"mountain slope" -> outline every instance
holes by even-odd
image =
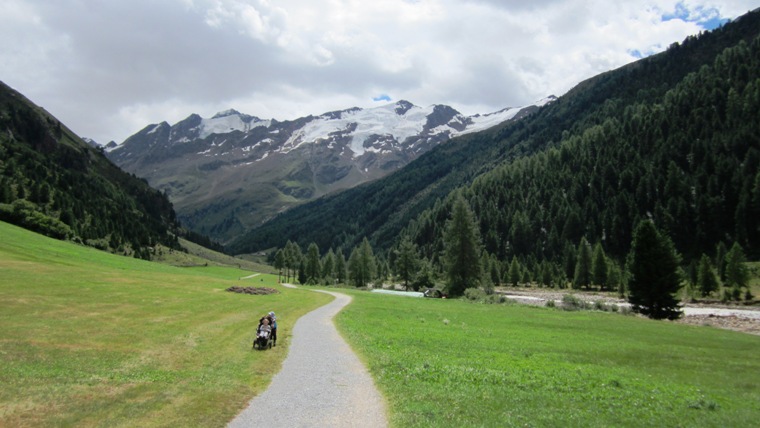
[[[698,260],[703,253],[713,256],[721,241],[727,248],[738,242],[753,258],[760,255],[760,48],[760,36],[751,43],[741,42],[723,51],[713,62],[688,75],[658,100],[632,102],[618,114],[600,116],[601,122],[563,140],[559,146],[512,162],[480,176],[463,192],[479,219],[485,250],[502,262],[516,258],[537,270],[537,263],[546,260],[564,264],[567,277],[573,279],[574,251],[583,237],[593,244],[600,243],[608,256],[621,262],[630,250],[633,230],[642,219],[649,218],[672,239],[685,261]],[[448,200],[420,215],[405,231],[429,258],[436,259],[443,245],[441,232],[452,202]]]
[[[621,117],[628,109],[637,104],[655,106],[688,75],[712,64],[722,51],[741,42],[752,43],[760,28],[760,13],[755,11],[713,32],[687,38],[683,43],[674,43],[667,51],[582,82],[565,95],[524,120],[451,140],[420,157],[402,170],[382,180],[304,205],[285,213],[242,237],[229,246],[231,252],[240,253],[283,246],[289,239],[304,246],[313,241],[322,249],[333,248],[348,251],[366,236],[379,251],[389,249],[403,228],[416,218],[411,227],[418,227],[430,218],[417,218],[418,214],[434,206],[438,198],[442,199],[459,186],[469,186],[477,176],[520,159],[529,157],[560,145],[573,137],[578,138],[611,118]],[[494,236],[483,237],[500,242],[498,251],[510,237],[503,232],[511,229],[514,219],[499,219],[503,223]],[[428,241],[440,235],[440,227],[446,222],[447,210],[434,210],[436,227],[427,229]],[[514,204],[540,203],[525,197],[510,202]],[[484,203],[495,204],[497,212],[506,208],[485,197]],[[585,221],[598,221],[592,214]],[[668,140],[660,139],[653,143],[664,144]],[[427,241],[419,237],[418,242],[423,245]],[[430,248],[431,254],[441,248]],[[561,189],[565,183],[556,183]],[[635,127],[627,132],[639,131]],[[682,108],[688,108],[688,101]]]
[[[104,249],[121,252],[132,252],[139,256],[149,257],[148,248],[158,243],[174,248],[178,246],[175,233],[178,228],[172,206],[164,195],[148,186],[144,181],[122,171],[107,159],[100,150],[88,145],[48,113],[0,81],[0,219],[61,239],[71,239]]]
[[[401,168],[409,162],[452,136],[475,132],[505,121],[518,119],[535,110],[536,106],[508,109],[490,114],[465,117],[451,107],[440,105],[418,107],[406,101],[370,109],[355,108],[287,121],[264,120],[229,110],[206,119],[194,114],[174,125],[165,122],[148,126],[128,139],[119,147],[108,150],[109,158],[126,170],[146,179],[155,187],[167,193],[175,204],[180,218],[188,228],[221,240],[228,240],[293,206],[326,194],[377,179]]]

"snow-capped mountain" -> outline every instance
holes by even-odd
[[[165,122],[149,125],[119,145],[105,148],[110,159],[127,171],[147,179],[152,186],[168,193],[184,225],[196,231],[224,241],[287,208],[336,190],[348,188],[383,176],[400,168],[435,146],[456,136],[479,131],[507,121],[521,118],[554,99],[550,97],[530,106],[506,109],[485,115],[465,116],[449,106],[439,105],[420,107],[404,100],[374,108],[353,108],[289,121],[265,120],[233,110],[222,111],[209,119],[193,114],[172,126]]]

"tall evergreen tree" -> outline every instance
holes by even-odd
[[[306,283],[312,285],[318,284],[321,278],[321,270],[319,249],[316,243],[311,243],[307,249],[307,253],[305,261],[305,267]]]
[[[285,247],[286,273],[286,282],[290,281],[291,271],[295,280],[296,274],[302,263],[301,263],[303,256],[300,246],[296,243],[291,241],[288,241]]]
[[[596,243],[594,250],[592,264],[592,282],[597,285],[603,290],[607,289],[608,285],[608,265],[606,256],[601,244],[602,243]]]
[[[709,258],[707,255],[703,254],[700,260],[697,272],[697,280],[696,285],[702,296],[707,296],[712,292],[718,290],[718,281]]]
[[[747,287],[749,279],[749,273],[745,265],[746,259],[743,249],[738,243],[734,243],[730,250],[726,256],[725,283],[726,287],[741,288]]]
[[[304,285],[308,282],[308,278],[306,274],[306,261],[302,258],[298,266],[297,271],[297,279],[300,284]]]
[[[463,294],[465,289],[479,286],[481,273],[480,258],[481,246],[479,233],[474,215],[464,198],[459,193],[455,198],[452,210],[451,219],[447,222],[443,238],[445,247],[444,256],[449,295],[458,296]]]
[[[491,281],[495,286],[499,286],[502,281],[498,260],[495,259],[490,262],[490,273]]]
[[[353,250],[349,259],[348,264],[349,279],[354,286],[359,287],[364,287],[368,285],[374,277],[376,273],[376,262],[370,245],[366,237],[365,237],[360,245]]]
[[[716,249],[715,264],[718,274],[719,278],[723,281],[725,281],[726,256],[727,250],[725,245],[722,241],[718,243]]]
[[[325,285],[333,285],[335,278],[335,255],[331,247],[325,256],[322,261],[322,276]]]
[[[660,233],[651,220],[644,220],[639,223],[634,232],[632,247],[628,257],[630,276],[628,284],[629,294],[628,300],[633,305],[633,310],[654,319],[676,319],[680,317],[679,302],[674,296],[681,286],[678,271],[679,257],[674,248],[672,241],[665,235]]]
[[[426,259],[422,259],[419,264],[419,271],[416,277],[413,285],[415,290],[431,288],[435,288],[435,275],[433,271],[432,265],[430,261]]]
[[[591,282],[592,264],[590,245],[584,236],[582,237],[577,252],[577,260],[574,272],[573,288],[578,289],[582,287],[588,288]]]
[[[274,265],[275,268],[278,272],[278,282],[282,281],[281,280],[282,270],[286,265],[285,259],[286,261],[285,253],[283,249],[278,249],[275,256]]]
[[[342,284],[346,284],[348,277],[347,263],[342,251],[339,250],[336,256],[335,267],[335,276],[337,283]]]
[[[395,265],[397,274],[404,284],[405,289],[409,290],[409,284],[414,278],[418,263],[417,248],[407,236],[401,242],[397,251],[396,250],[397,255]]]
[[[522,269],[520,264],[516,257],[513,257],[511,262],[509,268],[507,276],[508,276],[508,281],[513,287],[517,287],[521,279],[521,273]]]
[[[622,278],[622,274],[621,269],[615,261],[611,261],[607,264],[608,266],[608,272],[607,276],[608,286],[613,290],[618,290],[621,296],[624,295],[624,282]]]

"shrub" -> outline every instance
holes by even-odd
[[[563,296],[562,303],[562,307],[564,310],[573,311],[577,310],[588,309],[588,305],[586,302],[572,294],[567,294]]]
[[[478,301],[484,300],[486,296],[486,293],[482,290],[478,288],[467,288],[464,292],[464,297],[469,300]]]
[[[505,303],[512,302],[512,300],[507,298],[506,296],[497,294],[492,294],[494,295],[488,295],[486,299],[486,303],[497,304],[501,304]]]

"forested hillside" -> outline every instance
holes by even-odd
[[[601,243],[607,254],[621,261],[629,250],[634,226],[643,218],[650,218],[671,237],[685,260],[713,253],[720,242],[728,245],[737,242],[755,257],[760,250],[760,83],[760,37],[749,44],[743,41],[719,55],[711,65],[687,76],[658,102],[643,101],[624,106],[612,98],[605,103],[605,109],[616,113],[599,116],[600,123],[563,140],[560,145],[532,156],[516,160],[479,177],[462,192],[477,216],[486,251],[500,260],[521,259],[560,261],[572,254],[583,236],[591,243]],[[450,211],[450,199],[423,213],[406,231],[429,258],[435,259],[443,247],[441,231]]]
[[[501,261],[512,256],[557,261],[584,236],[591,242],[601,242],[617,258],[627,251],[636,219],[649,215],[669,231],[680,250],[691,255],[714,249],[717,241],[739,241],[753,253],[757,253],[757,189],[758,127],[757,37],[760,30],[760,12],[752,12],[714,31],[692,36],[662,53],[587,80],[556,101],[521,121],[447,142],[388,178],[293,209],[237,240],[229,249],[236,254],[284,246],[289,239],[303,247],[314,241],[321,249],[331,248],[348,252],[366,236],[377,251],[383,254],[397,242],[403,230],[434,260],[441,252],[441,230],[450,212],[448,194],[461,186],[479,220],[486,251]]]
[[[0,219],[55,238],[75,240],[99,248],[144,258],[150,258],[149,248],[158,243],[178,249],[176,233],[178,228],[172,206],[164,195],[148,186],[146,182],[124,172],[107,160],[101,151],[89,146],[53,117],[17,92],[0,82]]]

